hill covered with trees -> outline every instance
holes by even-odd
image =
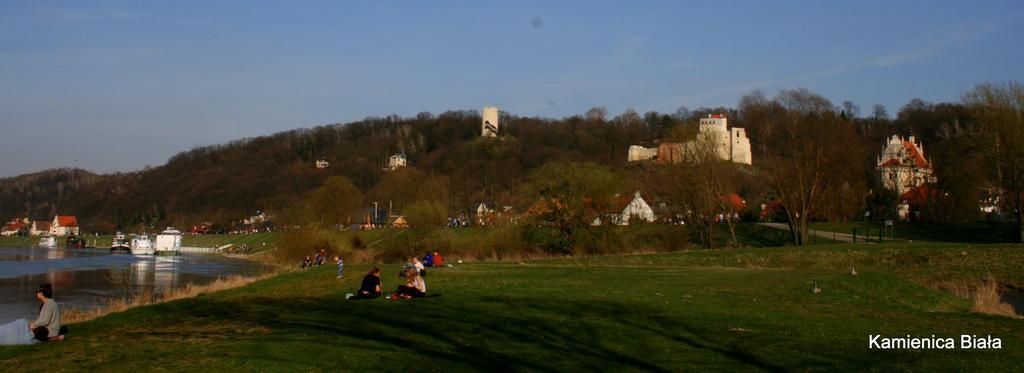
[[[187,227],[208,222],[224,227],[259,210],[278,217],[296,219],[295,206],[309,204],[315,190],[333,175],[349,179],[359,194],[352,206],[392,205],[398,212],[425,198],[444,206],[450,214],[468,213],[483,201],[491,206],[515,206],[522,212],[537,199],[536,189],[526,184],[536,169],[553,162],[593,164],[617,174],[615,189],[625,194],[639,189],[649,199],[684,205],[686,193],[664,189],[665,185],[692,184],[715,168],[691,164],[675,165],[690,172],[662,173],[667,166],[646,162],[630,163],[625,159],[629,145],[655,146],[658,142],[693,139],[698,119],[713,113],[726,113],[732,126],[747,128],[754,156],[754,167],[743,167],[728,188],[746,199],[752,210],[776,200],[788,200],[789,212],[803,211],[802,219],[837,221],[861,218],[865,209],[877,210],[876,219],[892,214],[895,198],[884,193],[873,166],[886,136],[915,134],[927,148],[938,180],[934,187],[953,198],[941,199],[925,217],[939,221],[978,220],[978,189],[995,183],[989,175],[972,176],[962,171],[976,168],[985,158],[986,131],[970,103],[930,103],[916,99],[903,106],[892,119],[879,104],[866,114],[850,101],[839,105],[808,90],[786,90],[770,98],[758,91],[743,97],[735,108],[679,109],[675,114],[627,111],[611,118],[600,106],[580,115],[557,119],[518,116],[501,112],[501,137],[481,138],[479,111],[450,111],[439,114],[421,113],[413,117],[373,117],[350,123],[295,130],[189,150],[173,156],[164,165],[140,171],[100,175],[81,170],[50,170],[0,180],[0,214],[5,218],[21,216],[47,220],[55,213],[77,215],[86,232],[170,225]],[[395,171],[384,171],[388,156],[404,152],[411,166]],[[805,185],[787,185],[793,178],[822,177],[820,188],[807,196]],[[331,167],[322,170],[314,166],[317,160],[331,161]],[[817,165],[812,171],[789,166]],[[799,193],[788,195],[785,188],[796,188]]]

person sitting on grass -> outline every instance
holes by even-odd
[[[304,269],[312,266],[312,261],[311,257],[307,255],[304,260],[300,266],[300,268],[302,268]]]
[[[416,266],[414,260],[416,259],[413,257],[409,257],[403,265],[403,266],[398,273],[398,277],[401,278],[405,278],[408,271],[412,269],[412,270],[416,270]]]
[[[42,303],[40,309],[38,318],[29,324],[29,328],[34,335],[35,339],[41,342],[56,341],[62,341],[66,338],[61,333],[61,316],[60,309],[56,301],[53,300],[52,285],[48,284],[43,284],[37,289],[36,296]]]
[[[432,253],[428,251],[424,256],[422,260],[424,266],[427,267],[432,267],[434,266],[433,255]]]
[[[409,299],[419,297],[424,297],[426,294],[426,286],[422,276],[420,276],[418,271],[414,270],[411,270],[406,273],[407,279],[405,284],[398,287],[395,293],[395,297],[405,299]]]
[[[380,297],[382,293],[380,276],[382,271],[375,266],[371,271],[364,276],[360,289],[354,296],[347,297],[347,299],[375,299]]]
[[[422,277],[426,275],[425,268],[424,264],[418,259],[418,258],[415,257],[411,258],[414,266],[420,276]]]
[[[442,267],[444,266],[444,262],[442,257],[439,253],[438,251],[435,251],[432,256],[433,263],[433,267]]]
[[[314,265],[319,266],[323,264],[326,259],[325,258],[325,253],[323,249],[321,249],[321,250],[315,253],[314,261]]]

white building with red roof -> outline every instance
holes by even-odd
[[[641,196],[640,192],[636,191],[633,196],[627,195],[617,195],[615,198],[615,204],[606,218],[609,221],[613,224],[622,226],[629,225],[631,220],[637,219],[652,223],[656,221],[656,216],[653,210],[645,200]],[[598,215],[591,223],[591,225],[598,226],[603,224],[602,218]]]
[[[11,236],[16,235],[23,230],[28,227],[28,219],[26,218],[23,219],[16,218],[12,219],[0,229],[0,236]]]
[[[79,226],[75,216],[65,216],[57,215],[51,223],[49,231],[51,235],[57,236],[78,235],[79,233]]]
[[[906,138],[894,134],[888,140],[878,160],[877,167],[880,173],[885,187],[902,195],[933,180],[933,171],[932,166],[925,156],[923,146],[919,142],[915,142],[915,137],[912,135]]]

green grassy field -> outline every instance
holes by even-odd
[[[131,310],[73,326],[68,341],[56,344],[0,348],[0,367],[21,371],[83,370],[322,371],[353,370],[452,371],[534,370],[538,371],[619,370],[679,371],[684,370],[956,370],[1011,371],[1024,361],[1024,320],[970,313],[971,302],[921,284],[977,280],[990,275],[1007,284],[1024,284],[1024,247],[1011,245],[914,244],[886,245],[833,245],[541,260],[518,263],[475,263],[428,271],[428,291],[442,296],[406,301],[346,301],[343,294],[354,291],[367,266],[353,266],[343,280],[335,280],[332,267],[288,273],[241,288]],[[868,335],[880,333],[889,336],[957,336],[961,334],[992,335],[1002,339],[1002,350],[869,350]],[[384,266],[384,287],[391,289],[398,284],[395,265]],[[808,291],[813,280],[824,290],[819,295]],[[857,265],[859,276],[848,275],[849,265]]]

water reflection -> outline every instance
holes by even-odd
[[[1014,310],[1018,315],[1024,315],[1024,292],[1016,291],[1012,292],[1006,292],[1001,295],[1001,300],[1005,303],[1009,304]]]
[[[264,272],[267,268],[255,262],[208,255],[186,255],[171,257],[137,256],[126,254],[111,254],[104,250],[74,250],[27,248],[0,248],[0,300],[0,323],[23,317],[32,319],[39,308],[34,296],[34,292],[39,283],[53,283],[55,288],[55,298],[64,305],[83,308],[94,307],[111,297],[123,297],[129,294],[161,294],[168,289],[186,285],[207,283],[217,278],[232,275],[252,276]]]

